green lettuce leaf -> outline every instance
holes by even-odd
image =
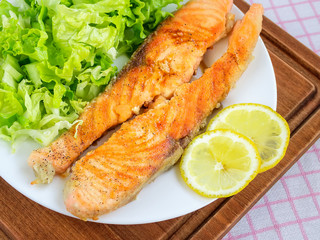
[[[8,91],[1,89],[0,90],[0,116],[3,122],[3,126],[6,122],[5,123],[5,119],[8,119],[13,116],[18,114],[18,115],[23,113],[23,109],[20,103],[13,92]],[[7,122],[10,123],[10,122],[11,121]]]
[[[116,57],[122,58],[123,54],[130,55],[137,47],[156,27],[169,14],[162,9],[171,3],[179,7],[180,0],[29,0],[14,0],[13,4],[5,0],[1,0],[0,6],[0,138],[13,142],[30,137],[44,146],[53,141],[61,132],[79,122],[76,120],[87,104],[109,85],[112,78],[116,76],[118,70],[115,64]]]

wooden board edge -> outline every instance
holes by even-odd
[[[307,103],[316,98],[320,98],[320,95],[316,96],[317,92],[318,86],[316,85],[303,75],[295,69],[293,68],[287,63],[279,56],[275,53],[271,51],[269,51],[269,55],[273,64],[276,64],[273,62],[276,62],[278,66],[280,63],[290,70],[301,79],[308,84],[310,88],[310,92],[306,93],[308,95],[305,95],[301,102],[294,108],[290,111],[288,115],[283,115],[283,117],[285,117],[287,121],[294,117]],[[308,115],[316,108],[315,106],[311,111],[308,112]],[[278,102],[279,100],[279,94],[278,96]],[[319,60],[320,62],[320,57]],[[277,72],[276,70],[275,73]]]

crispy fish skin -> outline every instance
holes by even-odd
[[[260,4],[253,4],[242,20],[237,23],[230,38],[227,52],[206,71],[201,78],[191,83],[186,83],[179,87],[171,100],[123,124],[119,130],[113,134],[108,141],[76,162],[65,188],[65,204],[68,211],[82,219],[91,218],[95,219],[100,215],[110,212],[131,201],[144,186],[165,170],[171,167],[180,157],[185,146],[198,132],[203,123],[219,102],[225,98],[231,88],[244,71],[251,59],[253,51],[261,31],[263,9]]]
[[[80,155],[86,149],[108,129],[127,120],[139,112],[141,106],[153,101],[155,97],[160,96],[170,98],[177,86],[189,81],[197,68],[206,50],[213,45],[216,41],[225,36],[231,21],[228,15],[232,5],[232,0],[194,0],[187,4],[172,17],[164,21],[156,32],[152,34],[136,52],[129,63],[120,73],[112,87],[109,87],[86,107],[79,119],[83,122],[73,127],[48,146],[32,152],[28,160],[29,165],[33,168],[37,178],[33,183],[48,183],[52,181],[54,175],[64,173],[67,169]]]

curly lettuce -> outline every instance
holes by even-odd
[[[68,129],[77,122],[76,120],[88,102],[98,95],[109,84],[111,79],[116,75],[118,70],[114,63],[115,59],[120,55],[125,54],[130,55],[169,13],[162,10],[171,3],[179,7],[180,0],[25,0],[16,0],[12,3],[2,0],[0,5],[0,138],[14,143],[19,138],[30,137],[43,145],[47,145],[57,137],[63,130]]]

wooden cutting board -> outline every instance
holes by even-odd
[[[277,111],[288,120],[292,134],[286,157],[274,168],[256,177],[243,191],[232,197],[225,199],[220,199],[197,211],[181,217],[157,223],[138,225],[109,225],[83,221],[62,215],[47,209],[28,199],[22,195],[0,178],[0,239],[115,239],[221,239],[241,218],[276,182],[308,149],[320,137],[320,58],[315,54],[266,18],[264,18],[262,36],[270,55],[276,74],[278,93],[278,104]],[[235,4],[243,11],[247,11],[249,6],[241,0],[235,0]]]

